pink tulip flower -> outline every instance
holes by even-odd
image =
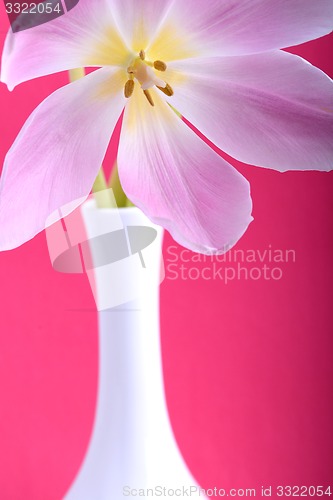
[[[252,205],[248,181],[194,133],[176,113],[175,109],[219,148],[240,161],[280,171],[293,170],[331,170],[333,157],[333,83],[324,73],[301,58],[279,50],[323,36],[331,31],[333,20],[333,0],[81,0],[68,14],[37,27],[7,36],[2,57],[1,80],[11,89],[22,82],[53,73],[80,67],[99,67],[87,76],[56,91],[41,103],[29,117],[6,157],[0,188],[0,250],[11,249],[23,243],[45,228],[49,215],[70,202],[88,195],[104,157],[115,125],[124,110],[118,157],[119,176],[125,193],[153,221],[165,227],[179,243],[197,252],[214,253],[230,247],[243,235],[251,221]]]

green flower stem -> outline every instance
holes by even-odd
[[[85,69],[83,68],[77,68],[69,70],[69,78],[70,82],[73,82],[85,76]]]
[[[109,187],[112,188],[116,201],[118,207],[127,207],[130,202],[127,197],[124,191],[120,182],[117,162],[116,162],[112,170],[111,177],[110,175]]]
[[[126,203],[126,207],[135,207],[135,206],[127,197],[126,201],[127,199]]]
[[[103,167],[101,167],[96,178],[92,188],[96,202],[97,208],[110,208],[115,207],[114,201],[108,188],[107,183],[104,172]]]

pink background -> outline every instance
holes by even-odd
[[[332,331],[332,293],[333,271],[332,207],[333,175],[324,173],[279,173],[232,162],[249,180],[252,187],[255,220],[236,248],[241,249],[295,249],[297,262],[283,265],[282,280],[235,280],[227,284],[220,280],[165,280],[161,287],[162,339],[166,391],[173,427],[180,446],[195,476],[203,487],[243,488],[276,485],[328,485],[333,476]],[[88,281],[84,276],[58,274],[51,269],[44,233],[20,248],[0,254],[0,500],[57,500],[64,495],[82,461],[92,428],[97,380],[97,318]],[[49,93],[68,81],[65,73],[24,84],[11,93],[1,83],[0,164],[28,115]],[[333,76],[332,36],[292,49]],[[1,4],[0,49],[8,24]],[[165,262],[167,266],[167,248],[174,244],[170,236],[165,237]],[[113,146],[108,154],[107,165],[111,165],[116,151]]]

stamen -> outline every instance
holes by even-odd
[[[125,85],[124,92],[125,97],[127,98],[131,97],[134,91],[135,81],[136,79],[138,81],[145,96],[151,106],[154,106],[154,102],[151,94],[149,90],[155,86],[170,98],[174,93],[174,92],[171,86],[158,76],[154,70],[165,72],[167,68],[166,63],[160,60],[156,60],[153,62],[146,60],[146,54],[144,50],[140,50],[139,55],[135,57],[127,68],[128,79]]]
[[[152,106],[154,106],[154,103],[150,93],[148,90],[143,90],[144,94],[146,97],[148,101],[151,105]]]
[[[171,96],[175,93],[174,92],[172,88],[169,84],[166,84],[166,86],[164,88],[159,86],[156,87],[163,92],[165,94],[170,97]]]
[[[165,71],[167,68],[167,66],[163,61],[157,60],[155,61],[154,61],[153,65],[156,70],[161,71]]]
[[[124,92],[125,98],[128,98],[132,96],[134,89],[134,80],[131,79],[127,81],[125,85]]]

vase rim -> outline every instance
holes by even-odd
[[[93,210],[106,212],[108,211],[112,212],[113,211],[118,211],[125,212],[123,211],[133,212],[137,212],[137,211],[141,212],[141,209],[136,206],[126,207],[117,207],[119,206],[111,207],[105,207],[101,208],[96,206],[96,200],[92,197],[91,197],[83,203],[84,206],[89,209]]]

